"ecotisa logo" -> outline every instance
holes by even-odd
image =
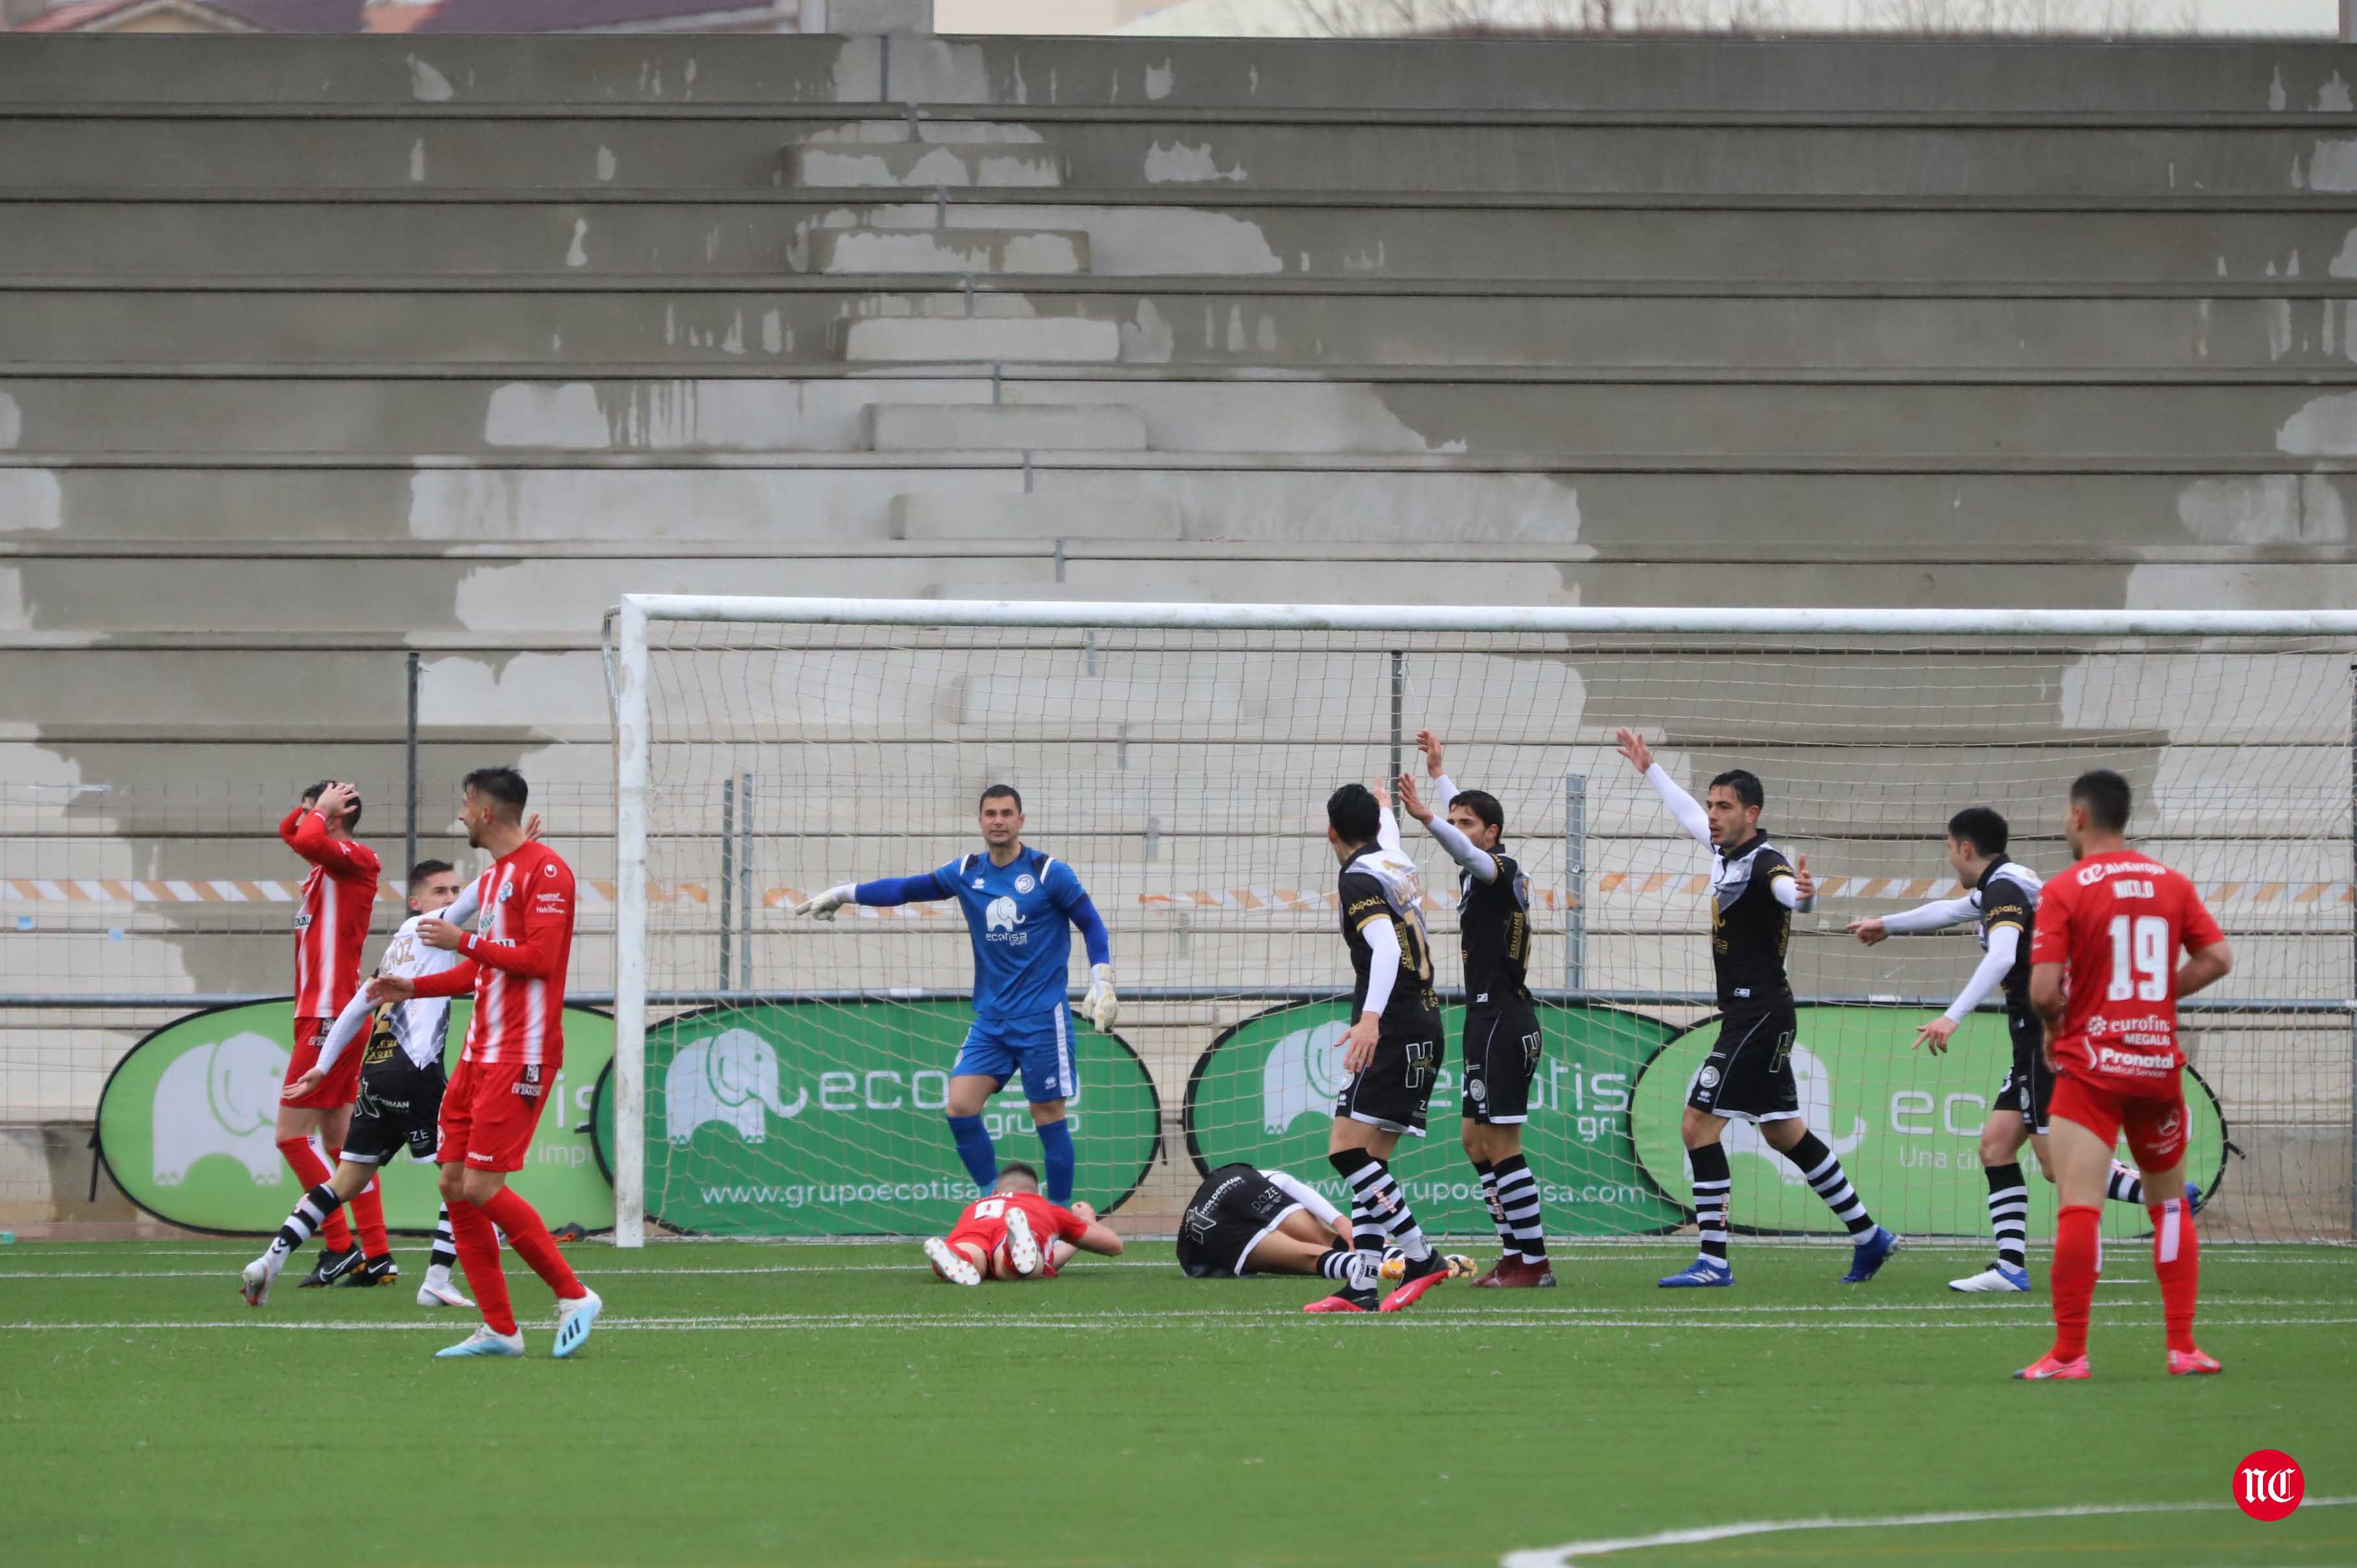
[[[2304,1497],[2304,1475],[2297,1462],[2288,1455],[2276,1450],[2255,1451],[2240,1461],[2233,1473],[2232,1486],[2233,1500],[2247,1517],[2267,1522],[2281,1520],[2296,1511]]]

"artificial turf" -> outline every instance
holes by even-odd
[[[1838,1284],[1846,1249],[1739,1244],[1733,1290],[1662,1293],[1651,1282],[1691,1255],[1675,1245],[1589,1247],[1557,1260],[1561,1289],[1501,1294],[1448,1284],[1402,1316],[1303,1317],[1314,1281],[1188,1282],[1152,1244],[1115,1264],[1082,1259],[1056,1282],[963,1290],[931,1282],[912,1247],[667,1243],[628,1254],[584,1244],[572,1256],[609,1306],[580,1358],[552,1361],[546,1294],[510,1261],[533,1354],[522,1362],[434,1360],[473,1319],[414,1305],[420,1250],[404,1251],[410,1283],[385,1290],[279,1291],[260,1312],[239,1299],[235,1273],[252,1243],[21,1244],[0,1251],[0,1552],[10,1563],[245,1564],[307,1558],[351,1564],[871,1564],[912,1565],[1497,1564],[1510,1553],[1730,1522],[2171,1504],[2186,1509],[1792,1531],[1585,1553],[1574,1560],[1649,1568],[1673,1563],[2118,1563],[2129,1568],[2357,1563],[2357,1251],[2214,1246],[2204,1254],[2204,1344],[2228,1369],[2212,1380],[2166,1378],[2148,1257],[2115,1245],[2097,1302],[2092,1382],[2026,1386],[2005,1376],[2045,1348],[2045,1297],[1953,1294],[1944,1282],[1985,1262],[1978,1249],[1910,1249],[1866,1287]],[[2303,1464],[2310,1503],[2284,1523],[2257,1524],[2229,1506],[2235,1462],[2270,1447]]]

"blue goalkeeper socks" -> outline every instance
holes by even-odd
[[[946,1118],[961,1158],[978,1189],[988,1193],[996,1180],[997,1167],[994,1144],[981,1115],[963,1116],[951,1115]]]
[[[1073,1195],[1076,1169],[1076,1156],[1068,1121],[1060,1119],[1050,1122],[1039,1123],[1035,1127],[1042,1145],[1046,1181],[1046,1195],[1050,1202],[1061,1206],[1069,1206]]]

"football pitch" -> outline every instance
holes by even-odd
[[[0,1251],[0,1531],[10,1563],[514,1564],[1162,1565],[1702,1563],[2120,1564],[2126,1568],[2357,1563],[2357,1251],[2216,1245],[2204,1251],[2202,1343],[2228,1369],[2206,1380],[2163,1375],[2157,1294],[2145,1246],[2114,1246],[2096,1305],[2092,1382],[2029,1386],[2006,1376],[2046,1348],[2045,1296],[1950,1294],[1944,1281],[1985,1262],[1981,1247],[1911,1247],[1865,1288],[1838,1284],[1846,1249],[1738,1244],[1734,1290],[1664,1294],[1651,1282],[1692,1256],[1684,1244],[1592,1247],[1558,1255],[1561,1289],[1501,1294],[1447,1284],[1401,1316],[1304,1317],[1316,1281],[1188,1282],[1153,1243],[1115,1263],[1082,1259],[1057,1282],[962,1290],[932,1282],[912,1247],[662,1243],[629,1255],[592,1244],[569,1251],[608,1309],[582,1357],[553,1361],[547,1294],[511,1262],[532,1356],[522,1362],[434,1360],[474,1319],[414,1305],[422,1250],[404,1248],[405,1287],[278,1292],[261,1312],[242,1305],[235,1273],[253,1243],[24,1244]],[[2228,1497],[2236,1461],[2273,1447],[2305,1466],[2308,1505],[2280,1524],[2246,1520]],[[1706,1527],[1813,1520],[1848,1525],[1724,1534]]]

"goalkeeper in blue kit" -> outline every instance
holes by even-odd
[[[1066,1116],[1081,1092],[1073,1064],[1071,1012],[1066,1003],[1071,928],[1081,930],[1091,966],[1091,981],[1081,1009],[1099,1030],[1111,1031],[1117,1015],[1108,931],[1075,873],[1066,865],[1022,843],[1023,813],[1020,795],[1000,783],[983,792],[978,818],[985,848],[918,875],[838,886],[795,907],[792,913],[830,920],[844,906],[893,907],[913,902],[956,899],[965,916],[974,957],[974,1022],[953,1068],[945,1111],[960,1157],[981,1192],[990,1192],[998,1176],[996,1152],[981,1115],[986,1101],[1019,1070],[1042,1148],[1049,1201],[1069,1206],[1073,1193],[1076,1156]]]

